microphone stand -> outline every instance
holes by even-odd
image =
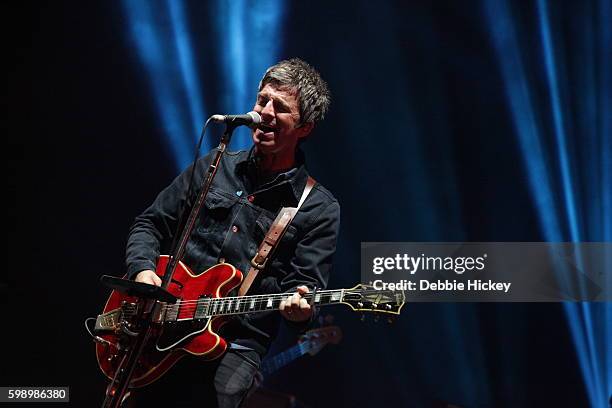
[[[130,332],[126,334],[132,338],[118,368],[117,373],[108,386],[102,408],[119,408],[130,384],[132,375],[145,346],[152,334],[152,321],[159,313],[161,305],[156,299],[148,299],[138,317],[141,329],[138,333]],[[161,288],[167,289],[177,265],[184,255],[188,240],[195,226],[196,221],[204,203],[226,149],[230,142],[233,132],[238,125],[230,121],[226,123],[226,128],[216,149],[216,153],[208,168],[199,193],[191,209],[189,217],[180,234],[179,245],[169,259],[162,281]],[[196,166],[194,162],[194,172]]]

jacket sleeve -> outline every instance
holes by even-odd
[[[332,264],[333,253],[335,253],[340,220],[340,207],[337,201],[333,201],[325,207],[314,221],[313,225],[298,243],[290,265],[290,271],[283,279],[280,284],[282,292],[294,292],[298,286],[306,285],[312,293],[315,285],[318,291],[327,288]],[[302,322],[286,322],[289,327],[303,332],[316,317],[314,312],[310,321]]]
[[[160,192],[154,201],[143,213],[136,217],[129,231],[126,250],[127,277],[133,279],[137,273],[146,269],[155,270],[160,251],[168,252],[176,231],[181,211],[188,211],[188,206],[192,203],[186,203],[187,190],[191,176],[191,166],[175,179],[170,185]],[[198,177],[195,176],[194,185],[197,186]],[[197,167],[198,170],[202,168],[201,162]]]
[[[290,264],[290,271],[283,279],[280,285],[283,292],[293,291],[297,286],[306,285],[311,291],[315,286],[319,289],[325,289],[328,284],[333,255],[335,253],[340,220],[340,207],[337,201],[333,201],[324,208],[315,219],[312,226],[298,243]]]

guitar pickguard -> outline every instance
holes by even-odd
[[[185,346],[189,341],[191,339],[207,330],[212,318],[209,318],[194,320],[170,322],[165,322],[158,338],[155,346],[158,351],[166,351],[179,346]]]

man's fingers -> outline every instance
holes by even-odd
[[[291,306],[293,310],[298,310],[300,306],[300,300],[302,299],[300,295],[297,293],[296,293],[291,296]]]
[[[293,321],[299,321],[307,319],[312,314],[312,307],[307,300],[302,296],[310,292],[307,286],[300,286],[296,288],[296,292],[282,299],[279,305],[279,309],[286,318]]]
[[[162,280],[156,275],[154,271],[150,270],[145,270],[138,273],[135,279],[136,282],[139,282],[153,285],[157,286],[161,286]]]
[[[279,306],[279,309],[282,311],[290,312],[291,310],[291,303],[292,297],[291,295],[286,298],[282,300]]]

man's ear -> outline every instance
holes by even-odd
[[[312,131],[314,127],[314,122],[307,122],[298,128],[300,131],[299,136],[298,134],[298,139],[302,139],[308,136]]]

